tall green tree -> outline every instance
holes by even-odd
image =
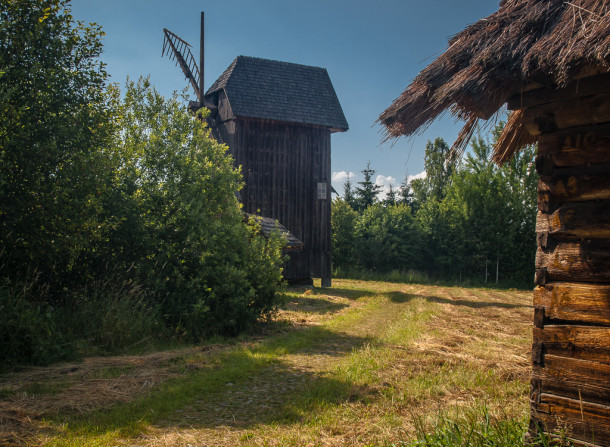
[[[375,170],[371,168],[370,160],[367,164],[366,168],[361,171],[364,177],[364,181],[358,182],[359,187],[357,187],[354,194],[356,207],[357,211],[362,212],[369,207],[378,201],[378,195],[381,189],[379,185],[375,184],[372,179],[375,173]]]
[[[29,274],[53,290],[58,290],[68,282],[87,278],[91,241],[99,240],[103,224],[100,220],[100,198],[107,186],[108,170],[106,148],[113,131],[114,98],[105,94],[106,72],[98,57],[102,51],[100,27],[73,21],[67,0],[13,0],[0,2],[0,235],[0,273],[15,280]]]
[[[426,145],[425,152],[424,165],[426,174],[425,178],[413,180],[411,184],[413,192],[413,200],[418,208],[428,200],[435,200],[439,201],[443,199],[446,193],[446,189],[450,183],[453,174],[457,167],[457,160],[450,158],[450,149],[447,143],[441,138],[437,138],[433,141],[428,141]]]
[[[413,193],[409,179],[407,173],[404,179],[401,183],[398,190],[397,197],[398,202],[406,205],[411,206],[413,201]]]
[[[343,199],[350,207],[354,208],[356,207],[355,203],[356,203],[353,189],[349,173],[348,174],[347,178],[345,181],[343,187],[344,185],[344,195]]]
[[[446,276],[466,276],[485,281],[485,271],[494,279],[497,267],[501,278],[525,278],[529,276],[535,250],[534,230],[536,183],[533,167],[533,148],[527,148],[507,165],[500,168],[489,160],[493,143],[479,135],[472,140],[471,147],[462,164],[453,174],[444,191],[442,200],[428,199],[418,211],[417,215],[426,236],[428,263],[436,273]]]
[[[331,205],[331,228],[332,250],[332,258],[334,266],[347,267],[353,267],[356,261],[355,231],[355,227],[358,217],[358,213],[344,200],[339,198],[333,201]]]
[[[386,197],[383,202],[385,206],[392,206],[397,204],[398,202],[397,196],[398,196],[396,189],[393,187],[392,183],[390,183],[388,193],[387,191]]]

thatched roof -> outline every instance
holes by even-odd
[[[408,88],[380,115],[379,120],[386,128],[386,139],[413,134],[447,110],[466,123],[453,148],[463,150],[479,119],[489,119],[510,97],[527,89],[538,87],[560,88],[577,78],[588,74],[610,72],[610,3],[606,0],[502,0],[498,12],[469,26],[450,40],[448,49],[416,77]],[[503,147],[498,149],[505,155],[496,157],[496,161],[504,161],[523,145],[536,141],[524,131],[519,110],[513,113],[504,131],[512,134],[501,137]]]

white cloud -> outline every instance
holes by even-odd
[[[375,184],[381,187],[380,192],[378,196],[378,200],[384,200],[386,197],[391,185],[394,190],[395,190],[399,187],[399,183],[395,177],[389,176],[377,175],[375,182]]]
[[[409,175],[408,177],[408,181],[410,184],[413,180],[417,179],[421,179],[426,178],[427,174],[425,170],[415,175]]]
[[[346,180],[349,174],[350,179],[353,180],[356,176],[356,174],[352,172],[342,171],[336,171],[332,173],[331,181],[334,183],[339,183],[343,184]]]
[[[344,184],[347,179],[349,174],[350,181],[352,182],[352,188],[355,188],[357,185],[357,174],[352,172],[342,171],[336,171],[332,173],[331,179],[331,183],[333,187],[337,192],[339,196],[343,196],[344,192]]]

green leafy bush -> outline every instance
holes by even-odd
[[[167,100],[156,92],[147,79],[128,83],[123,100],[116,85],[106,86],[107,75],[100,60],[102,31],[98,25],[85,26],[71,17],[68,0],[18,0],[0,3],[0,236],[0,304],[5,319],[0,323],[0,364],[4,366],[20,362],[43,363],[73,356],[93,346],[103,352],[114,352],[154,335],[196,340],[212,334],[235,334],[276,310],[281,282],[281,238],[263,238],[245,221],[236,196],[242,181],[241,173],[234,166],[225,146],[213,142],[202,118],[192,116],[177,95]]]
[[[367,208],[359,217],[356,223],[356,253],[357,265],[366,269],[386,272],[396,269],[402,269],[415,268],[418,264],[421,253],[421,238],[419,229],[409,207],[403,204],[384,206],[378,203]]]
[[[103,226],[99,210],[110,167],[104,149],[114,131],[111,118],[115,112],[113,99],[105,91],[106,74],[103,63],[98,60],[102,48],[100,38],[103,33],[98,26],[86,26],[73,20],[66,0],[16,0],[1,2],[0,11],[0,236],[0,275],[10,277],[13,283],[28,280],[26,275],[35,273],[38,285],[46,288],[56,304],[63,298],[63,288],[85,283],[89,276],[92,241],[99,240]]]
[[[154,292],[166,323],[181,336],[194,340],[215,333],[235,334],[275,308],[277,289],[281,280],[281,240],[260,238],[245,222],[236,194],[242,182],[240,171],[235,168],[225,146],[216,143],[209,135],[209,128],[189,114],[177,96],[167,100],[158,94],[146,78],[135,83],[128,81],[115,148],[117,175],[105,206],[109,211],[109,219],[116,219],[107,235],[106,258],[113,258],[113,268],[133,272],[136,281]]]
[[[355,244],[355,227],[358,214],[349,204],[347,201],[339,198],[333,201],[331,205],[331,230],[332,254],[333,264],[336,266],[349,266],[355,264],[356,249]]]

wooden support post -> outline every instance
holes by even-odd
[[[204,64],[205,60],[204,55],[204,13],[202,10],[201,15],[200,38],[200,68],[199,91],[199,100],[200,106],[204,106],[205,99],[204,98],[205,91],[204,88]]]

